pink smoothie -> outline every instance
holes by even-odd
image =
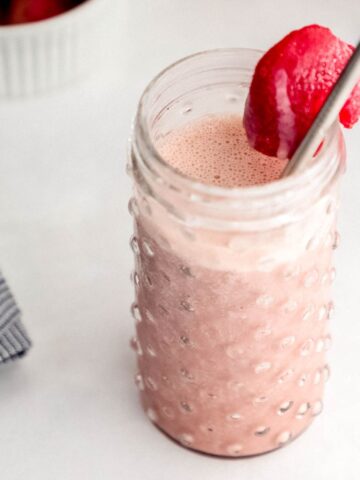
[[[200,232],[198,238],[189,242],[169,223],[160,220],[156,228],[145,215],[138,214],[132,246],[136,256],[136,269],[134,276],[136,299],[133,308],[137,332],[132,344],[139,360],[136,379],[144,408],[151,420],[173,438],[191,448],[218,455],[241,456],[258,454],[283,446],[300,434],[321,411],[324,383],[330,375],[324,352],[329,348],[328,320],[332,311],[330,287],[335,275],[330,261],[334,242],[333,219],[329,219],[315,242],[307,242],[306,235],[314,219],[307,219],[297,231],[275,232],[261,238],[249,232],[232,244],[225,231],[216,240],[206,232]],[[248,147],[240,116],[213,116],[196,121],[169,134],[156,147],[165,160],[180,172],[201,182],[228,187],[256,185],[270,182],[278,178],[284,166],[284,161],[263,156]],[[276,255],[273,262],[260,261],[270,255]],[[151,218],[158,218],[152,206]]]
[[[279,178],[286,164],[285,160],[268,157],[256,151],[248,144],[241,116],[215,116],[207,117],[195,123],[191,123],[180,129],[172,132],[157,146],[160,153],[167,162],[179,171],[188,176],[201,182],[212,185],[217,185],[225,187],[242,187],[267,183]]]

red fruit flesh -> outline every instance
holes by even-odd
[[[354,50],[354,47],[334,36],[329,29],[316,25],[312,25],[292,32],[266,52],[257,65],[253,77],[245,109],[244,124],[250,144],[256,149],[265,154],[282,158],[290,158],[298,146],[308,130]],[[360,118],[360,81],[338,116],[342,124],[349,129]]]
[[[14,24],[25,23],[43,20],[63,13],[72,6],[70,0],[13,0],[12,2],[9,19],[9,24]]]

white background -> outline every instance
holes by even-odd
[[[132,258],[128,245],[132,224],[126,208],[131,185],[125,174],[126,148],[132,116],[141,91],[154,74],[171,62],[194,51],[217,47],[246,46],[266,49],[290,30],[312,22],[328,25],[340,36],[354,44],[359,38],[360,0],[236,0],[114,0],[120,34],[106,53],[108,66],[90,79],[53,94],[34,99],[0,102],[0,264],[24,312],[24,321],[34,341],[34,348],[26,359],[0,369],[0,475],[2,480],[119,480],[196,480],[266,480],[282,479],[301,480],[354,480],[360,477],[360,308],[359,304],[360,238],[360,126],[347,134],[349,165],[343,184],[343,200],[340,226],[342,245],[337,254],[336,313],[333,323],[334,345],[331,355],[332,377],[327,390],[325,411],[302,437],[285,449],[257,458],[241,460],[224,460],[193,453],[175,445],[150,424],[140,410],[133,382],[134,358],[127,345],[133,329],[129,313],[132,291],[129,280]]]

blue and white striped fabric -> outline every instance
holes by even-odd
[[[0,364],[16,359],[25,355],[31,345],[31,342],[21,322],[21,313],[14,299],[12,294],[5,281],[0,270]]]

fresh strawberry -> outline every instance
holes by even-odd
[[[31,22],[43,20],[63,13],[72,6],[70,0],[13,0],[12,3],[10,13],[9,23],[14,24]]]
[[[257,65],[251,85],[245,109],[244,124],[250,144],[256,149],[265,154],[289,159],[305,135],[355,48],[338,38],[328,29],[317,25],[310,25],[299,30],[293,31],[264,54]],[[341,111],[339,118],[344,127],[350,128],[360,118],[360,81]]]

